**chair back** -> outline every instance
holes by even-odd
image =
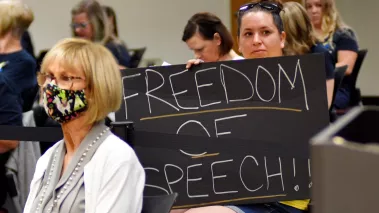
[[[152,196],[144,196],[143,200],[143,204],[142,213],[169,213],[178,195],[177,193],[173,193],[168,195]]]
[[[360,74],[361,67],[366,56],[368,51],[367,49],[363,49],[358,51],[358,55],[352,72],[350,76],[346,76],[351,79],[349,79],[350,90],[351,90],[349,107],[353,107],[359,105],[361,102],[361,94],[360,89],[356,87],[356,83],[358,78],[359,72]]]
[[[343,65],[345,66],[337,67],[335,68],[334,75],[334,80],[335,80],[334,84],[334,88],[333,92],[331,110],[333,107],[333,106],[337,92],[341,86],[343,80],[347,69],[348,67],[347,65]]]
[[[146,47],[142,47],[144,48],[132,49],[129,50],[129,51],[131,54],[131,56],[129,68],[137,68],[139,65],[146,50]]]
[[[358,77],[358,75],[361,69],[361,67],[366,56],[368,51],[367,49],[363,49],[358,51],[358,55],[351,75],[352,75],[352,82],[354,87],[356,86],[356,82]]]

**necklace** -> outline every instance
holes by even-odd
[[[51,213],[53,209],[57,204],[59,200],[66,190],[67,190],[68,186],[70,186],[71,182],[76,175],[82,165],[82,163],[86,157],[88,152],[96,143],[110,128],[108,127],[99,134],[88,146],[83,153],[73,172],[71,174],[69,178],[62,188],[60,190],[58,194],[54,200],[53,198],[53,204],[49,207],[47,212]],[[42,193],[40,198],[36,209],[36,213],[42,208],[42,204],[48,187],[53,173],[56,162],[58,151],[57,149],[54,154],[53,160],[51,166],[46,184],[43,187]]]

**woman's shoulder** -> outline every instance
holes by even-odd
[[[334,39],[348,39],[357,40],[357,38],[356,34],[351,28],[345,27],[343,28],[337,29],[334,34]]]
[[[134,162],[137,158],[137,157],[133,149],[125,142],[118,137],[113,134],[110,134],[103,142],[98,148],[98,149],[95,154],[94,158],[107,161],[112,164],[117,163],[121,164],[123,163],[127,163]]]
[[[37,163],[36,168],[40,170],[45,170],[47,167],[49,161],[54,151],[56,150],[60,143],[64,143],[63,142],[62,140],[56,143],[47,150],[45,152],[38,160]]]
[[[125,44],[123,44],[125,43],[119,40],[112,40],[108,41],[105,45],[108,49],[112,49],[112,50],[116,49],[120,50],[119,49],[127,50],[127,48]]]

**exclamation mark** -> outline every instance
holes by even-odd
[[[310,166],[311,163],[309,158],[308,160],[308,167],[309,177],[311,180],[311,164]],[[311,188],[313,183],[312,184],[312,180],[309,184],[309,188]]]
[[[295,158],[293,158],[293,171],[294,173],[293,174],[295,179],[296,175],[296,169],[295,162]],[[296,185],[294,188],[295,191],[299,191],[299,185]]]

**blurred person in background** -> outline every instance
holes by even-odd
[[[34,59],[28,52],[24,50],[21,44],[21,38],[23,34],[34,20],[34,16],[32,10],[26,5],[19,1],[4,0],[0,2],[0,29],[0,114],[0,125],[11,125],[22,126],[22,117],[24,100],[22,95],[30,89],[37,86],[36,75],[36,63]],[[4,203],[7,195],[7,182],[5,176],[5,164],[9,157],[11,151],[17,147],[19,141],[0,140],[0,210]]]
[[[121,69],[122,68],[128,68],[130,61],[130,56],[128,51],[123,43],[114,35],[112,31],[113,31],[106,14],[99,2],[92,0],[83,0],[76,5],[71,11],[72,19],[71,27],[74,36],[92,41],[103,45],[109,49],[112,53],[116,59]]]
[[[334,0],[304,0],[304,5],[311,20],[313,26],[317,35],[332,55],[336,67],[347,65],[348,67],[344,78],[340,88],[336,94],[334,105],[337,109],[345,109],[349,106],[352,90],[354,89],[353,80],[351,76],[357,57],[357,53],[359,49],[356,34],[349,26],[345,24],[338,12]]]
[[[334,74],[335,64],[333,61],[333,57],[317,38],[314,31],[310,20],[304,7],[300,4],[296,2],[286,2],[283,6],[283,12],[280,14],[283,21],[284,26],[284,30],[286,33],[286,40],[284,50],[284,55],[301,55],[313,53],[320,53],[324,54],[325,58],[326,84],[327,92],[328,108],[330,108],[332,103],[333,94],[334,88]]]

